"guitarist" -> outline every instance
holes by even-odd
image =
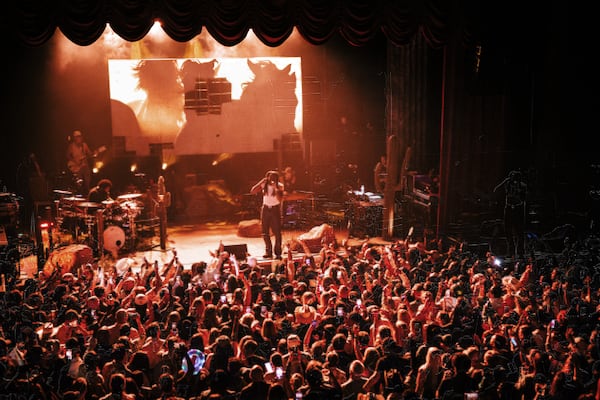
[[[84,140],[80,130],[75,130],[68,143],[66,158],[67,156],[67,166],[73,175],[76,182],[79,194],[87,196],[90,188],[91,174],[91,168],[89,163],[89,159],[94,156],[88,145]]]

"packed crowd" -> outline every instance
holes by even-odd
[[[512,399],[600,399],[600,351],[598,346],[600,283],[597,240],[566,240],[563,251],[503,264],[493,253],[482,257],[469,251],[466,243],[453,244],[398,241],[388,244],[351,247],[333,240],[312,253],[304,242],[304,258],[293,260],[292,255],[263,267],[252,257],[240,261],[220,247],[211,258],[184,268],[174,251],[166,264],[145,261],[141,266],[123,268],[86,264],[64,273],[59,267],[46,279],[7,282],[1,295],[0,398],[29,399]]]

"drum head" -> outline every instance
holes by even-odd
[[[110,226],[104,230],[103,235],[103,246],[105,250],[109,251],[114,254],[117,254],[120,249],[124,246],[125,242],[125,232],[120,227],[116,226]]]

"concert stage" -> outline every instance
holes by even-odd
[[[230,253],[234,252],[239,260],[245,256],[255,258],[258,264],[264,266],[272,264],[274,260],[261,258],[265,251],[256,204],[242,204],[241,212],[218,212],[220,203],[212,204],[205,213],[196,213],[189,209],[168,218],[166,213],[146,215],[144,197],[138,193],[124,194],[110,204],[102,204],[87,202],[80,198],[64,196],[55,202],[56,210],[46,208],[46,220],[50,222],[51,230],[42,230],[38,241],[43,244],[44,259],[38,262],[38,256],[27,257],[20,262],[20,274],[25,277],[35,277],[40,268],[45,274],[53,272],[52,264],[62,264],[61,273],[82,263],[91,259],[102,265],[110,265],[124,258],[133,260],[132,268],[143,263],[144,258],[151,262],[168,263],[176,250],[179,261],[188,269],[193,263],[204,261],[209,262],[222,243]],[[372,244],[386,244],[379,236],[380,229],[368,229],[376,219],[381,224],[381,216],[372,216],[368,218],[353,218],[346,205],[328,201],[300,192],[298,196],[285,199],[283,210],[283,258],[287,256],[287,244],[292,242],[292,257],[298,262],[305,255],[304,250],[297,240],[300,235],[311,243],[310,250],[317,259],[320,248],[319,228],[327,226],[328,238],[352,247],[360,246],[365,242]]]
[[[271,267],[273,260],[261,258],[265,249],[262,237],[258,236],[250,237],[240,236],[238,228],[239,222],[222,220],[208,221],[188,221],[172,221],[168,223],[164,250],[160,245],[158,237],[152,238],[153,245],[149,247],[145,245],[131,250],[124,247],[119,252],[116,259],[108,252],[104,251],[102,256],[94,258],[101,264],[107,265],[124,258],[133,259],[132,266],[133,271],[143,263],[144,258],[151,262],[158,260],[161,265],[170,261],[175,249],[179,261],[183,264],[185,269],[189,269],[193,263],[201,261],[209,262],[221,243],[232,253],[242,249],[247,250],[247,256],[256,258],[258,264],[267,270]],[[349,237],[347,227],[331,227],[337,243],[346,242],[348,246],[361,246],[366,240],[371,244],[388,244],[382,239],[377,237],[366,239]],[[293,242],[300,236],[307,233],[310,229],[293,229],[287,228],[282,231],[284,250],[283,259],[287,254],[286,242]],[[37,272],[37,264],[36,259],[24,259],[21,265],[21,278],[34,278]],[[293,246],[292,256],[295,261],[300,261],[306,254],[297,246]],[[82,247],[81,243],[54,248],[53,252],[65,251],[69,252],[70,248]],[[318,251],[313,246],[312,254],[319,262]]]

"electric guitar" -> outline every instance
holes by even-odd
[[[107,146],[102,146],[97,149],[93,151],[91,155],[83,157],[77,160],[68,160],[67,165],[68,169],[74,174],[79,173],[82,168],[85,164],[90,158],[95,158],[107,150]]]

